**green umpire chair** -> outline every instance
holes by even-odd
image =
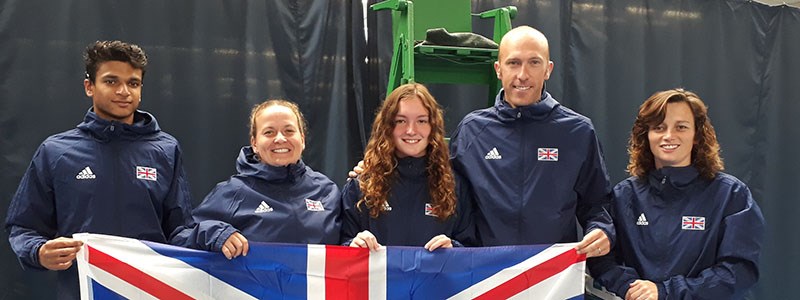
[[[471,14],[471,0],[388,0],[371,5],[372,10],[392,10],[393,38],[394,47],[387,89],[387,95],[398,86],[409,82],[489,85],[488,105],[493,106],[495,96],[501,86],[492,67],[498,56],[497,46],[505,33],[511,29],[511,19],[517,15],[517,7],[511,6],[499,8],[476,14]],[[472,17],[479,17],[483,19],[494,18],[493,38],[491,40],[472,34]],[[436,29],[446,37],[436,42],[425,41],[426,35],[431,36],[428,29]],[[491,45],[481,44],[481,39],[488,41]]]

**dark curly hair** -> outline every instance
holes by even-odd
[[[707,113],[707,106],[695,93],[679,88],[669,90],[656,92],[652,95],[641,105],[632,129],[628,147],[629,161],[627,168],[628,173],[639,178],[645,178],[655,167],[654,156],[649,145],[648,133],[651,127],[658,125],[665,119],[666,115],[667,104],[684,102],[688,104],[694,116],[695,128],[695,139],[691,154],[691,164],[698,169],[701,176],[707,179],[712,179],[725,168],[720,153],[720,149],[715,132]]]
[[[145,52],[137,45],[119,41],[97,41],[88,45],[83,56],[85,65],[85,77],[94,83],[97,70],[100,64],[109,61],[119,61],[129,63],[133,68],[141,70],[143,77],[147,64],[147,58]]]
[[[396,146],[392,137],[395,126],[394,120],[399,110],[399,105],[402,100],[414,97],[419,98],[429,114],[429,122],[431,129],[427,151],[427,164],[428,184],[433,210],[439,220],[445,220],[454,214],[456,202],[455,189],[455,182],[449,158],[449,151],[444,136],[444,125],[442,109],[425,86],[415,83],[411,83],[400,86],[391,92],[382,104],[377,113],[372,128],[371,137],[365,152],[364,163],[364,171],[360,176],[360,187],[363,195],[357,204],[358,210],[363,205],[369,209],[371,218],[376,218],[382,213],[391,189],[391,184],[396,177],[395,170],[397,165]]]

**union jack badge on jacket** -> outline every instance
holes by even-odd
[[[559,152],[558,148],[538,148],[538,160],[541,161],[558,161],[558,152]]]
[[[157,170],[154,168],[142,166],[136,166],[136,178],[139,179],[154,181],[157,181]]]
[[[306,202],[306,206],[308,211],[324,211],[324,208],[322,203],[321,202],[321,201],[309,199],[306,199],[305,202]]]
[[[706,226],[705,217],[689,216],[688,216],[682,216],[681,229],[684,230],[705,230],[705,224]]]

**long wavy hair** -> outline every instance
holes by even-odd
[[[691,154],[691,163],[699,172],[702,177],[708,179],[713,179],[719,171],[724,170],[724,166],[720,153],[720,149],[715,132],[707,113],[707,105],[694,93],[680,88],[653,93],[640,107],[639,112],[632,128],[628,146],[629,162],[627,169],[628,173],[639,178],[645,178],[655,167],[655,159],[649,145],[648,133],[650,128],[663,122],[666,116],[667,104],[684,102],[688,104],[694,116],[695,128],[695,139]]]
[[[415,83],[410,83],[398,87],[385,99],[378,111],[372,126],[371,137],[366,149],[364,160],[364,172],[359,176],[361,190],[363,195],[357,204],[359,211],[362,205],[369,209],[371,218],[377,218],[383,212],[391,191],[391,184],[396,178],[397,157],[395,153],[396,147],[393,137],[394,121],[399,109],[400,102],[406,99],[415,97],[419,98],[429,114],[429,122],[431,129],[427,151],[427,162],[426,169],[428,177],[428,184],[433,212],[439,220],[445,220],[454,214],[456,202],[455,189],[455,182],[449,158],[449,151],[444,136],[444,123],[442,109],[425,86]]]

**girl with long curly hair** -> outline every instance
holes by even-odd
[[[682,89],[673,89],[655,93],[642,104],[632,129],[628,149],[630,156],[628,171],[633,176],[616,185],[614,192],[614,208],[612,212],[618,238],[616,246],[609,255],[589,261],[592,274],[598,282],[617,295],[626,299],[741,299],[758,279],[758,262],[764,231],[764,217],[746,185],[733,176],[722,172],[723,164],[715,131],[709,119],[706,105],[696,94]]]
[[[472,240],[472,223],[470,219],[469,188],[463,181],[457,180],[450,163],[444,128],[443,113],[438,103],[423,85],[413,83],[399,86],[385,100],[377,112],[363,162],[363,171],[358,178],[350,180],[342,189],[343,209],[342,239],[344,245],[367,248],[375,250],[382,245],[423,246],[430,251],[442,247],[462,246],[459,240]]]

